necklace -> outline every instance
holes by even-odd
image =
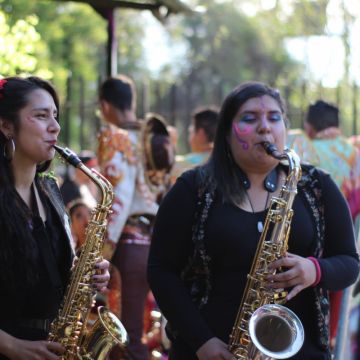
[[[259,220],[257,223],[257,228],[260,234],[263,230],[264,229],[263,222]],[[254,215],[255,211],[249,195],[247,191],[245,191],[245,193],[251,207],[252,212]],[[267,190],[267,194],[264,210],[265,212],[268,202],[270,193]]]

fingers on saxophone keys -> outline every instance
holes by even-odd
[[[268,265],[268,270],[271,271],[281,268],[290,268],[294,266],[296,262],[296,258],[292,256],[286,256],[274,261]]]
[[[295,286],[289,293],[286,298],[287,302],[288,301],[294,297],[301,291],[304,289],[304,286],[300,284],[296,286]]]
[[[109,274],[104,274],[106,275],[94,275],[92,278],[92,283],[95,285],[103,284],[107,285],[109,281],[110,277]]]
[[[105,293],[109,291],[109,289],[107,287],[107,283],[95,283],[97,284],[93,284],[93,286],[94,290],[98,292]]]
[[[95,267],[96,269],[105,270],[105,271],[109,269],[110,264],[109,261],[108,261],[104,259],[101,258],[96,262]]]
[[[92,287],[98,291],[104,291],[106,288],[110,279],[109,267],[109,263],[107,260],[103,259],[99,259],[99,260],[95,265],[92,277]]]
[[[296,285],[295,279],[296,275],[295,271],[291,269],[282,273],[279,273],[274,275],[270,275],[266,276],[266,285],[270,288],[283,288],[292,286]]]
[[[97,282],[92,284],[92,288],[97,291],[105,291],[106,288],[107,290],[107,282],[103,282],[101,283]]]
[[[95,275],[94,277],[93,275],[92,285],[96,290],[100,290],[104,287],[107,287],[109,281],[109,277],[107,276],[99,275]]]

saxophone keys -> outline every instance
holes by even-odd
[[[260,302],[259,300],[255,300],[251,305],[251,311],[253,312],[260,307]],[[250,317],[252,314],[253,313],[250,313]]]
[[[69,325],[65,327],[64,329],[64,333],[68,338],[72,333],[72,325]]]
[[[282,304],[286,302],[286,297],[288,293],[287,291],[281,291],[279,292],[275,292],[273,298],[274,298],[274,302],[277,304]]]
[[[250,340],[248,336],[242,336],[240,339],[240,345],[243,346],[247,347],[250,343]]]

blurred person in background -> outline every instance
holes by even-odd
[[[302,163],[307,163],[316,166],[319,164],[319,159],[316,150],[313,145],[312,141],[305,132],[304,130],[300,129],[289,129],[287,132],[287,147],[294,150],[300,157]]]
[[[158,209],[157,200],[159,196],[156,190],[162,189],[161,178],[171,166],[173,154],[170,150],[171,146],[170,137],[162,120],[153,115],[146,124],[150,126],[144,130],[144,123],[138,120],[136,116],[136,94],[134,82],[124,74],[117,77],[110,77],[102,83],[99,92],[100,107],[103,119],[108,124],[100,131],[99,138],[98,156],[101,173],[107,177],[113,186],[115,195],[107,231],[107,239],[104,249],[104,255],[119,270],[121,278],[121,305],[122,313],[121,320],[129,334],[130,342],[127,348],[128,358],[136,360],[145,360],[149,359],[148,349],[142,341],[144,312],[146,300],[149,289],[146,277],[146,266],[152,232],[153,222]],[[152,181],[160,183],[152,187]],[[151,171],[147,170],[148,166],[152,167]],[[155,136],[157,131],[160,136]]]
[[[88,225],[91,215],[91,211],[88,205],[80,197],[70,202],[67,206],[67,211],[68,211],[71,223],[71,230],[73,237],[74,243],[74,247],[76,251],[80,249],[85,242],[86,238],[86,229]]]
[[[71,230],[74,244],[74,248],[77,254],[80,255],[81,249],[86,240],[86,229],[91,218],[91,210],[84,200],[81,197],[70,202],[67,206],[67,211],[68,211],[71,223]],[[97,312],[96,309],[99,306],[104,305],[111,310],[111,312],[120,318],[121,317],[120,300],[120,276],[116,267],[110,266],[109,273],[110,271],[110,278],[107,291],[96,296],[96,303],[91,312],[96,316]]]
[[[355,230],[357,236],[359,227],[357,218],[360,212],[360,160],[359,151],[342,133],[340,126],[339,110],[337,106],[323,100],[319,100],[309,105],[304,125],[305,131],[311,140],[317,154],[318,166],[329,172],[329,173],[345,197],[351,210],[352,218],[356,225]],[[333,292],[330,294],[331,304],[331,308],[330,333],[333,347],[335,344],[339,321],[342,292]]]
[[[342,133],[340,126],[339,109],[334,105],[322,100],[318,100],[314,103],[309,105],[304,125],[305,131],[311,140],[317,154],[320,167],[328,171],[344,195],[349,204],[353,219],[355,220],[360,211],[360,164],[359,151]]]
[[[205,163],[208,159],[212,150],[218,122],[218,108],[211,106],[209,107],[203,107],[195,110],[192,115],[191,123],[188,130],[188,142],[190,146],[191,152],[185,155],[180,155],[176,156],[176,161],[172,173],[172,183],[176,182],[176,178],[180,176],[183,172],[201,164]]]

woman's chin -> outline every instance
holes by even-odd
[[[55,156],[55,149],[50,149],[44,153],[40,162],[40,163],[49,161],[53,160],[53,159]]]
[[[52,160],[55,156],[56,151],[54,150],[56,149],[52,148],[49,150],[49,159],[47,160]]]

